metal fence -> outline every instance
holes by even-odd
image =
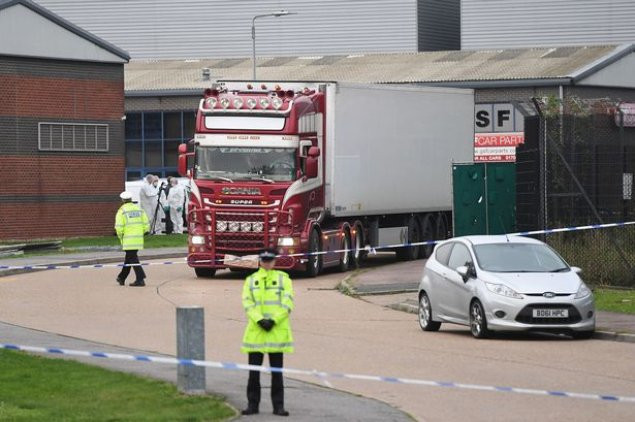
[[[517,216],[519,229],[552,228],[635,220],[635,203],[633,199],[633,175],[635,171],[635,128],[625,128],[616,104],[605,99],[583,100],[572,98],[563,101],[553,98],[534,100],[537,115],[526,120],[526,143],[517,150]],[[635,226],[586,232],[553,234],[543,239],[553,246],[573,265],[582,267],[585,277],[591,284],[635,287]]]

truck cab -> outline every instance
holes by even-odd
[[[195,137],[190,143],[190,153],[182,144],[179,159],[179,172],[192,178],[189,211],[189,244],[188,265],[193,266],[198,276],[212,276],[217,268],[253,268],[256,254],[264,248],[277,248],[283,256],[277,259],[276,267],[283,269],[306,269],[308,258],[295,256],[308,242],[307,232],[324,211],[321,155],[323,148],[323,121],[324,95],[318,84],[289,84],[284,87],[263,83],[256,86],[250,83],[220,83],[205,91],[197,112]],[[188,160],[192,167],[187,169]]]

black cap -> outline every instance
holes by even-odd
[[[275,259],[277,255],[276,251],[272,249],[264,249],[259,255],[260,260],[265,261],[271,261]]]

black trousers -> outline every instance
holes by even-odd
[[[261,396],[260,372],[256,371],[250,371],[247,388],[248,407],[253,408],[258,408]],[[271,398],[274,410],[279,409],[284,409],[284,395],[283,376],[281,372],[272,372],[271,393]],[[275,368],[283,368],[283,353],[268,353],[270,367]],[[250,365],[262,365],[264,358],[264,353],[253,352],[248,354],[248,361]]]
[[[134,266],[132,267],[128,266],[124,266],[119,274],[118,279],[125,280],[129,274],[132,268],[134,269],[136,280],[145,280],[146,276],[142,266]],[[136,250],[126,250],[124,264],[139,264],[138,251]]]

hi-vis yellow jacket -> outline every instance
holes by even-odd
[[[243,353],[255,352],[268,353],[282,352],[287,353],[293,352],[294,348],[289,316],[294,307],[292,281],[286,273],[278,270],[266,270],[261,268],[245,280],[242,295],[242,303],[248,318],[241,349]],[[268,333],[256,323],[263,318],[272,320],[276,323]]]
[[[143,210],[134,203],[129,202],[123,204],[119,209],[116,215],[115,225],[115,229],[121,243],[123,250],[141,250],[144,246],[144,234],[150,230],[148,218]]]

